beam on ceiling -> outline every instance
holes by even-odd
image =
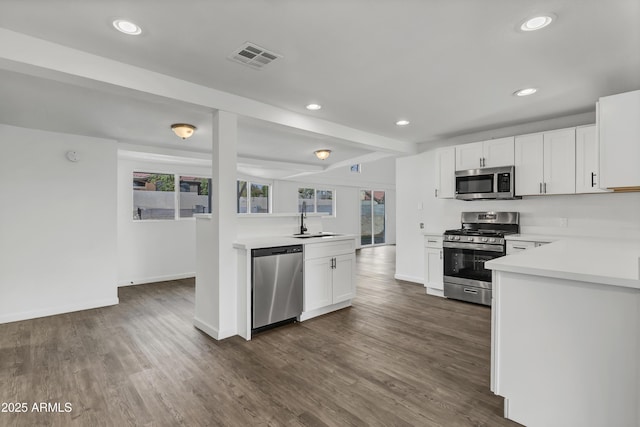
[[[0,28],[0,67],[6,67],[6,61],[14,62],[54,73],[63,73],[81,80],[87,79],[94,82],[111,85],[176,100],[203,107],[226,111],[282,125],[349,141],[377,151],[399,154],[413,154],[417,152],[417,144],[411,142],[392,139],[328,121],[307,116],[253,100],[179,79],[96,55],[2,28]]]

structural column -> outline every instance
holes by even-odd
[[[212,212],[210,221],[200,221],[197,228],[198,252],[198,264],[197,268],[194,325],[216,339],[223,339],[237,334],[237,283],[236,254],[232,244],[236,238],[237,224],[236,188],[237,138],[237,114],[219,111],[212,116],[212,177],[211,194]]]

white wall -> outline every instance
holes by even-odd
[[[118,282],[119,286],[175,279],[195,276],[196,265],[195,236],[195,218],[187,218],[176,220],[153,220],[143,221],[133,220],[132,174],[134,171],[168,173],[192,176],[210,177],[211,171],[209,167],[161,161],[147,161],[140,159],[123,158],[121,155],[118,161]]]
[[[435,178],[435,150],[430,150],[413,156],[397,159],[397,212],[399,213],[397,230],[396,273],[397,278],[419,282],[423,282],[423,231],[431,231],[441,233],[447,229],[460,227],[460,212],[465,211],[519,211],[520,215],[521,233],[570,235],[608,236],[624,238],[640,238],[640,193],[614,193],[575,195],[540,196],[525,197],[520,200],[498,201],[464,201],[449,199],[438,199],[434,198]],[[562,227],[561,218],[568,218],[568,227]],[[419,228],[419,222],[425,223],[425,230]]]
[[[115,141],[0,125],[0,198],[2,205],[0,212],[0,323],[26,319],[114,304],[117,304],[116,175],[116,145]],[[78,151],[80,159],[77,163],[70,162],[64,155],[70,150]]]

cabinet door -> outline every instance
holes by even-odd
[[[476,169],[482,167],[481,160],[483,156],[483,143],[480,142],[455,146],[455,170],[457,171],[461,170]]]
[[[308,311],[327,306],[332,304],[332,279],[331,258],[318,258],[316,259],[306,260],[304,264],[304,311]]]
[[[507,138],[502,138],[486,141],[483,144],[484,161],[483,163],[484,167],[489,167],[510,166],[514,165],[514,137],[505,137]]]
[[[334,262],[335,267],[332,272],[333,278],[333,297],[332,299],[334,304],[340,302],[351,299],[355,296],[355,282],[354,278],[355,274],[355,255],[349,254],[334,257],[335,261]]]
[[[576,132],[576,193],[592,193],[605,192],[600,189],[598,184],[599,174],[599,148],[597,130],[595,125],[577,127]]]
[[[436,182],[435,197],[440,198],[454,198],[455,188],[455,148],[453,147],[436,150],[436,174],[435,178]]]
[[[600,98],[598,105],[598,124],[600,148],[600,188],[631,187],[640,187],[640,169],[639,165],[640,153],[640,90]]]
[[[515,185],[516,195],[520,196],[525,195],[537,195],[542,194],[541,188],[543,181],[543,163],[544,159],[543,152],[543,133],[518,136],[515,137]]]
[[[544,133],[544,171],[543,192],[546,194],[575,194],[575,179],[576,175],[575,168],[575,128],[570,128]]]
[[[426,259],[427,273],[425,278],[427,287],[432,289],[443,290],[443,259],[442,261],[443,250],[436,248],[426,248]]]

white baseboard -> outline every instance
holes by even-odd
[[[219,334],[218,328],[208,324],[205,322],[195,317],[194,316],[193,322],[194,326],[198,329],[215,339],[218,340]]]
[[[197,273],[193,272],[186,273],[172,275],[158,276],[152,277],[142,278],[130,280],[120,280],[118,283],[118,287],[121,287],[137,285],[150,283],[167,281],[176,280],[195,277]]]
[[[8,314],[0,316],[0,324],[37,318],[85,310],[93,309],[107,306],[116,305],[120,302],[116,296],[115,298],[110,298],[90,301],[86,301],[81,303],[72,304],[47,308],[43,309]]]
[[[193,322],[194,326],[198,329],[210,336],[216,340],[221,340],[238,334],[235,330],[223,330],[221,331],[217,328],[201,320],[194,316]]]
[[[304,312],[300,315],[299,319],[301,322],[309,319],[335,311],[348,307],[352,305],[352,300],[347,300],[342,302],[310,311]]]
[[[444,297],[444,291],[442,290],[426,287],[426,294],[440,297]]]
[[[395,274],[394,277],[397,280],[399,280],[411,282],[415,283],[424,284],[424,278],[422,277],[416,276],[412,276],[400,274]]]

